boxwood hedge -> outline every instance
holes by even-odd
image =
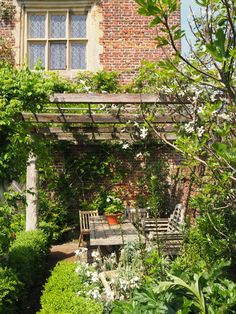
[[[103,310],[102,304],[84,297],[76,295],[77,293],[84,284],[79,276],[75,271],[76,267],[77,267],[76,263],[68,262],[62,262],[57,264],[47,282],[45,285],[43,293],[41,299],[41,304],[42,308],[39,314],[79,314],[77,313],[86,314],[102,314]]]

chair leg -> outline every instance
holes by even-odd
[[[78,247],[82,246],[81,245],[81,241],[83,240],[83,233],[81,231],[79,238],[79,242]]]

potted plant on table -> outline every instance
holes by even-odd
[[[105,217],[109,224],[113,225],[119,223],[119,219],[123,214],[125,209],[124,206],[119,198],[116,198],[112,196],[108,196],[107,201],[107,205],[104,210]]]

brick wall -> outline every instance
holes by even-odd
[[[106,70],[110,70],[122,72],[122,81],[126,83],[135,75],[135,72],[140,65],[142,60],[156,61],[165,57],[162,50],[156,48],[156,35],[161,33],[155,28],[150,28],[149,25],[151,18],[142,16],[137,13],[138,7],[134,0],[101,0],[94,3],[97,9],[93,12],[99,12],[99,16],[101,16],[100,26],[99,27],[101,31],[100,39],[100,43],[103,52],[95,56],[102,67]],[[15,48],[17,56],[19,55],[19,37],[17,41],[13,36],[20,36],[19,29],[16,33],[15,25],[20,28],[18,21],[20,17],[20,3],[13,0],[7,0],[10,4],[17,3],[17,10],[16,20],[4,20],[0,21],[0,37],[2,37],[8,41],[10,46]],[[173,17],[173,23],[175,24],[180,22],[180,14],[176,13]],[[92,18],[96,19],[96,15]],[[17,60],[17,65],[20,60]]]
[[[150,28],[149,23],[152,18],[139,15],[137,11],[138,7],[134,0],[105,0],[100,2],[100,5],[103,17],[103,21],[101,23],[101,28],[103,32],[103,36],[101,39],[101,44],[103,47],[103,52],[100,57],[104,69],[123,72],[122,79],[126,82],[135,74],[135,70],[140,66],[142,60],[156,61],[164,58],[165,56],[162,50],[156,48],[156,36],[162,33],[156,28]],[[173,17],[173,23],[175,24],[180,23],[180,13],[176,13]]]
[[[168,180],[169,184],[168,195],[168,202],[170,205],[171,210],[178,202],[182,202],[187,208],[188,206],[189,199],[193,192],[189,177],[189,173],[188,169],[180,169],[179,165],[182,159],[181,155],[171,148],[164,145],[157,145],[148,151],[150,151],[150,155],[148,163],[149,165],[156,162],[158,160],[164,160],[167,164],[169,168],[169,173]],[[119,163],[121,167],[128,167],[131,171],[118,182],[111,184],[110,178],[101,178],[99,182],[97,182],[97,193],[99,190],[99,186],[103,185],[107,186],[107,192],[115,191],[124,202],[133,205],[138,195],[145,195],[145,188],[137,184],[137,179],[142,178],[145,174],[145,167],[143,167],[143,161],[132,157],[126,154],[122,154],[122,149],[118,154]],[[72,156],[80,158],[85,155],[85,160],[90,157],[97,154],[99,149],[97,145],[86,144],[84,145],[77,145],[67,146],[66,150],[58,150],[55,154],[55,165],[57,169],[64,176],[65,173],[69,173],[65,170],[65,161]],[[74,199],[69,207],[77,212],[80,201],[79,199]],[[73,186],[76,190],[76,185],[81,183],[78,177],[73,180]],[[114,165],[110,165],[114,171],[115,171]],[[73,172],[77,172],[75,168]],[[90,197],[88,194],[88,200]]]
[[[4,19],[0,19],[0,38],[3,38],[8,44],[10,48],[13,48],[15,45],[15,39],[13,35],[13,32],[15,28],[15,18],[9,17],[6,16]],[[8,0],[9,5],[13,5],[13,0]],[[1,11],[1,7],[0,9]]]

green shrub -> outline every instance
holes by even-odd
[[[16,309],[15,304],[17,303],[20,293],[21,286],[22,286],[17,276],[12,269],[0,267],[0,313],[16,313]]]
[[[32,286],[42,273],[45,257],[47,255],[49,246],[48,238],[47,237],[42,230],[34,230],[36,231],[22,232],[18,233],[15,240],[11,246],[9,252],[9,266],[16,270],[19,278],[24,284],[27,289]]]
[[[76,263],[61,262],[53,269],[52,274],[49,278],[44,288],[44,291],[41,300],[42,310],[41,308],[40,314],[53,314],[57,313],[62,314],[80,313],[87,314],[102,314],[102,305],[98,303],[87,298],[82,297],[77,295],[77,293],[82,287],[83,283],[81,278],[75,271],[76,267],[77,267]]]
[[[99,71],[95,73],[89,72],[85,72],[79,73],[77,77],[78,87],[78,91],[83,93],[86,92],[93,92],[100,93],[104,92],[111,93],[116,93],[120,92],[121,87],[118,80],[119,76],[117,72],[111,71]]]

